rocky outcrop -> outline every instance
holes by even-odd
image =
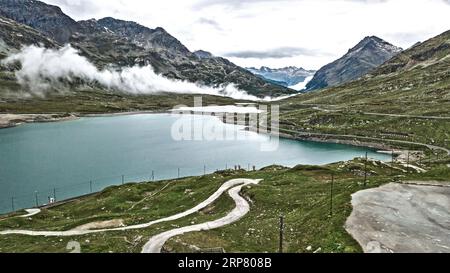
[[[212,53],[202,50],[198,50],[192,53],[198,57],[198,58],[203,59],[207,59],[212,58],[214,57]]]

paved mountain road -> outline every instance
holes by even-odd
[[[196,231],[209,230],[221,227],[232,223],[237,221],[247,214],[250,210],[250,206],[246,200],[242,197],[239,194],[243,186],[250,184],[257,184],[260,180],[252,180],[254,181],[248,180],[243,180],[243,184],[230,189],[228,192],[230,196],[234,201],[236,203],[236,207],[228,214],[225,217],[215,220],[199,224],[178,228],[161,233],[150,238],[150,239],[144,246],[141,253],[160,253],[165,242],[172,237],[186,233]]]
[[[71,230],[65,231],[45,231],[23,230],[8,230],[0,231],[0,235],[19,234],[23,235],[36,236],[75,236],[96,233],[112,231],[122,231],[136,229],[141,229],[149,227],[158,223],[166,222],[176,220],[181,218],[192,214],[197,212],[211,204],[219,198],[222,194],[230,189],[240,185],[239,190],[245,185],[252,184],[257,184],[262,180],[246,179],[234,179],[226,182],[215,192],[207,199],[196,206],[186,211],[167,217],[152,221],[147,223],[129,226],[114,228],[105,229],[85,230],[80,230],[76,228]],[[237,207],[245,208],[245,204],[243,205],[241,204],[242,200],[236,199],[235,200]]]

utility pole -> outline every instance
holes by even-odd
[[[283,253],[283,239],[284,223],[284,219],[283,215],[280,215],[279,221],[279,253]]]
[[[364,172],[364,186],[366,186],[367,180],[367,166],[368,156],[368,152],[366,152],[365,157]]]
[[[180,168],[176,169],[178,170],[178,178],[180,178]]]
[[[90,193],[92,193],[93,192],[92,181],[89,182],[90,186]]]
[[[121,177],[122,186],[123,185],[124,185],[125,178],[123,174]]]
[[[204,165],[204,175],[206,175],[206,165]]]
[[[39,205],[38,198],[38,193],[39,192],[35,191],[35,199],[36,207],[40,206]]]
[[[333,196],[334,180],[334,174],[332,174],[331,177],[330,194],[330,215],[332,218],[333,214]]]
[[[15,211],[14,198],[15,197],[11,197],[11,201],[12,209],[13,213]]]
[[[153,182],[155,178],[154,175],[154,171],[152,169],[152,180]]]
[[[391,176],[393,175],[394,165],[394,152],[392,149],[391,154]]]
[[[53,196],[55,203],[56,201],[56,188],[54,188],[53,191]]]

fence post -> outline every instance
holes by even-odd
[[[368,152],[366,152],[365,157],[364,172],[364,186],[366,186],[367,180],[367,166],[368,156]]]
[[[284,219],[283,215],[280,215],[279,220],[279,253],[283,253],[283,239],[284,223]]]
[[[407,173],[410,173],[409,168],[410,153],[410,152],[408,149],[407,156]]]
[[[12,209],[13,213],[15,211],[14,198],[15,197],[11,197],[11,201]]]
[[[391,177],[393,175],[394,163],[394,152],[392,149],[391,154]]]
[[[334,216],[333,215],[333,196],[334,180],[334,174],[332,174],[331,177],[330,194],[330,217]]]

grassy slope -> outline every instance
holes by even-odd
[[[205,176],[153,183],[132,184],[109,188],[99,194],[46,210],[31,219],[25,219],[10,217],[0,219],[0,230],[12,228],[66,230],[85,223],[102,220],[123,219],[126,224],[140,223],[166,216],[188,209],[203,200],[218,188],[223,182],[236,177],[263,178],[262,184],[243,189],[243,195],[252,200],[250,213],[239,221],[229,226],[206,232],[189,233],[170,240],[166,245],[166,249],[173,251],[191,251],[188,246],[193,245],[204,248],[222,247],[228,252],[272,252],[277,251],[278,218],[281,213],[286,216],[285,250],[291,252],[305,252],[308,246],[312,246],[314,250],[320,247],[325,252],[357,252],[361,250],[356,242],[344,231],[343,224],[351,211],[350,198],[352,193],[365,188],[361,174],[364,165],[360,159],[345,164],[338,163],[323,167],[301,166],[291,169],[279,167],[272,167],[254,172],[221,172]],[[175,221],[159,224],[146,229],[120,232],[111,232],[72,237],[33,237],[17,235],[0,236],[0,252],[66,252],[67,241],[75,240],[81,243],[83,252],[138,252],[149,237],[158,233],[172,228],[219,218],[226,214],[235,205],[230,198],[224,194],[215,204],[203,211]],[[392,180],[390,169],[379,165],[369,164],[369,170],[372,174],[366,187],[374,187]],[[425,175],[393,173],[394,175],[411,176],[411,179],[433,179],[450,180],[450,170],[442,165],[429,166],[432,170]],[[333,217],[329,217],[330,203],[330,175],[333,171],[337,175],[334,188]],[[167,183],[171,183],[166,189],[152,197],[147,197],[164,187]],[[146,197],[145,201],[131,209],[132,205]]]
[[[314,103],[320,104],[337,105],[341,108],[352,108],[352,110],[360,110],[368,112],[401,113],[431,115],[444,115],[449,113],[450,99],[450,73],[449,69],[450,65],[450,30],[440,35],[406,50],[377,69],[369,75],[357,80],[334,88],[330,88],[319,92],[314,92],[292,99],[291,102]]]
[[[0,92],[0,113],[84,113],[111,113],[127,111],[167,111],[178,105],[182,105],[193,106],[195,96],[201,96],[199,95],[177,94],[139,95],[133,95],[121,93],[107,93],[100,90],[91,89],[81,91],[74,93],[71,92],[48,95],[45,97],[32,97],[26,98],[8,95],[8,98],[2,97]],[[225,105],[233,104],[237,101],[230,98],[205,95],[201,95],[203,102],[204,105],[210,104]],[[2,83],[0,77],[0,86],[15,85],[9,81]]]
[[[291,98],[281,102],[282,115],[281,120],[282,128],[324,133],[341,134],[348,134],[413,141],[441,146],[450,148],[450,119],[443,120],[402,117],[374,116],[367,113],[375,113],[430,116],[441,116],[450,117],[450,32],[447,32],[405,51],[376,70],[372,74],[355,81],[340,86],[306,94]],[[313,107],[318,106],[327,112]]]

